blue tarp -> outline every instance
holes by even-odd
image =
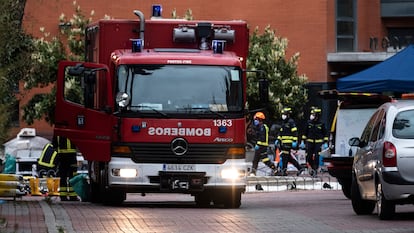
[[[410,45],[401,51],[391,57],[380,63],[360,72],[338,79],[337,86],[338,91],[343,92],[397,92],[401,93],[414,92],[414,45]]]

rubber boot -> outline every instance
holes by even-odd
[[[47,181],[48,195],[51,196],[59,196],[59,186],[60,178],[50,177],[52,178],[47,178],[46,183]]]
[[[30,177],[29,180],[31,192],[32,197],[33,196],[40,196],[43,194],[40,191],[40,179],[35,177]]]

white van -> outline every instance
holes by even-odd
[[[393,99],[390,97],[373,93],[342,93],[335,90],[328,90],[319,92],[320,97],[329,100],[337,100],[337,109],[334,116],[330,130],[329,144],[330,152],[330,156],[324,156],[324,161],[327,166],[328,173],[332,176],[336,178],[341,185],[343,193],[347,198],[351,198],[352,167],[353,159],[357,148],[349,146],[348,141],[351,138],[360,136],[366,124],[371,116],[380,105]]]

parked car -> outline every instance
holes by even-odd
[[[349,145],[358,147],[354,159],[352,169],[351,199],[353,208],[357,215],[371,214],[377,207],[377,213],[380,219],[392,219],[395,213],[395,206],[398,204],[414,204],[414,100],[399,100],[381,105],[374,113],[366,125],[360,138],[354,137],[349,140]]]
[[[347,143],[350,138],[360,136],[366,123],[379,106],[386,102],[390,102],[392,98],[388,96],[374,93],[337,92],[336,90],[325,90],[319,92],[319,96],[324,99],[330,101],[336,101],[337,105],[337,109],[330,128],[329,145],[329,153],[323,156],[323,160],[327,167],[328,173],[332,176],[336,178],[341,185],[342,191],[345,196],[350,199],[351,197],[352,170],[353,158],[356,148],[349,147]]]

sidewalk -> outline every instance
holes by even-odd
[[[7,233],[11,232],[16,233],[66,233],[75,232],[71,221],[71,217],[83,218],[77,215],[82,212],[78,208],[88,208],[89,203],[85,202],[61,203],[57,197],[33,196],[28,195],[18,198],[0,198],[0,233]],[[296,177],[296,171],[287,176],[251,176],[247,177],[247,182],[246,193],[263,192],[273,192],[289,190],[334,190],[341,189],[335,178],[330,177],[327,173],[322,173],[317,177],[313,178],[306,174],[306,173]],[[258,183],[264,190],[255,190]]]

